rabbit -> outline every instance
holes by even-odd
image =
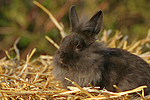
[[[144,90],[147,95],[150,91],[150,67],[148,63],[147,63],[141,58],[124,50],[117,48],[110,48],[106,47],[103,43],[97,42],[96,41],[96,37],[99,32],[100,32],[102,24],[103,18],[103,12],[100,10],[95,13],[91,18],[90,20],[83,20],[79,21],[77,14],[75,5],[73,5],[70,9],[69,14],[71,29],[70,34],[63,38],[61,42],[60,48],[56,51],[53,59],[53,63],[54,67],[52,73],[54,75],[54,79],[62,82],[64,87],[66,88],[67,86],[72,85],[72,83],[64,79],[66,77],[75,82],[80,86],[82,87],[89,86],[89,82],[90,83],[94,86],[100,86],[101,89],[105,88],[106,89],[110,91],[119,92],[113,86],[113,85],[117,85],[120,90],[123,91],[133,89],[139,86],[145,85],[149,86]]]

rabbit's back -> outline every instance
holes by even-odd
[[[104,61],[104,70],[102,72],[102,81],[100,82],[100,86],[112,91],[116,91],[114,87],[113,89],[113,85],[117,85],[121,91],[132,89],[142,85],[147,85],[148,87],[148,89],[146,89],[146,93],[150,92],[150,68],[148,64],[142,59],[139,57],[124,50],[115,48],[108,48],[107,50],[103,51],[99,51],[100,56],[102,54],[105,60]]]

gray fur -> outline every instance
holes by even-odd
[[[79,20],[75,9],[75,5],[70,8],[70,16],[71,30],[70,34],[63,39],[59,50],[57,50],[54,56],[53,63],[54,65],[53,74],[56,80],[60,80],[63,83],[64,87],[69,86],[67,85],[72,85],[70,82],[64,79],[66,77],[77,83],[79,85],[83,87],[84,86],[89,86],[89,82],[95,86],[100,86],[102,90],[104,87],[108,90],[113,91],[118,91],[112,86],[116,84],[119,88],[119,89],[123,91],[132,89],[142,85],[147,85],[148,87],[145,91],[146,95],[150,93],[150,68],[148,64],[142,59],[139,57],[124,50],[115,48],[109,48],[105,47],[102,43],[99,43],[95,41],[95,36],[100,32],[102,24],[103,16],[103,14],[101,10],[100,10],[95,14],[93,16],[90,20],[80,21]]]

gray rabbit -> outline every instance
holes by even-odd
[[[124,50],[116,48],[109,48],[105,47],[102,43],[96,42],[96,35],[100,32],[102,24],[103,16],[103,12],[100,10],[95,13],[90,20],[83,20],[79,21],[76,11],[76,7],[72,6],[70,9],[69,15],[71,27],[71,31],[69,35],[62,39],[62,41],[59,50],[57,50],[54,56],[53,62],[54,66],[53,73],[55,79],[61,81],[65,87],[72,84],[68,81],[64,79],[66,77],[77,83],[79,85],[83,87],[84,86],[89,86],[89,82],[90,83],[95,86],[100,86],[102,90],[104,87],[108,90],[113,91],[117,91],[113,86],[113,85],[117,85],[121,91],[129,90],[137,87],[139,86],[146,85],[149,87],[148,88],[144,90],[147,95],[150,91],[150,67],[144,60],[139,57]]]

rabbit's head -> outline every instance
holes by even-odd
[[[66,69],[75,66],[80,66],[84,63],[90,63],[92,62],[87,62],[88,60],[86,59],[90,59],[91,61],[98,58],[94,58],[98,55],[92,54],[89,52],[94,52],[94,48],[98,48],[100,44],[93,44],[96,43],[95,40],[96,39],[95,36],[100,32],[102,24],[103,16],[103,14],[101,10],[100,10],[94,14],[90,20],[84,21],[79,21],[76,10],[75,6],[72,6],[70,9],[69,15],[71,27],[71,30],[69,35],[62,39],[61,44],[59,49],[56,53],[54,57],[54,63],[56,66],[60,66],[66,68]],[[84,60],[85,59],[87,60]]]

